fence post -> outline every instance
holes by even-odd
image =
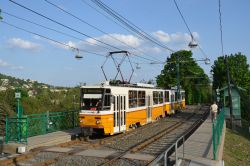
[[[178,142],[176,142],[175,145],[175,165],[177,166],[178,156],[177,157],[178,153],[177,155]]]
[[[26,144],[28,144],[28,140],[29,132],[28,134],[29,128],[28,124],[29,125],[28,121],[28,117],[26,115]]]
[[[185,137],[183,135],[183,160],[184,158],[184,154],[185,146],[184,148]]]
[[[44,134],[48,133],[47,132],[47,125],[46,120],[47,122],[47,117],[45,116],[48,116],[44,113],[42,117],[44,118],[42,118],[43,120]]]
[[[216,141],[215,143],[216,139],[215,134],[214,121],[212,123],[212,135],[213,139],[212,137],[213,141],[213,159],[216,160]]]
[[[164,155],[164,166],[167,166],[167,150]]]
[[[8,113],[6,116],[6,120],[5,124],[6,122],[5,131],[6,129],[5,134],[5,142],[7,145],[8,141]]]
[[[73,117],[72,115],[73,125],[73,129],[75,126],[75,111],[76,110],[72,111]]]

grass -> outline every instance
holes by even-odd
[[[243,133],[240,131],[236,132],[229,129],[227,129],[226,132],[225,142],[224,149],[223,158],[225,162],[225,166],[250,166],[250,137],[244,133]]]

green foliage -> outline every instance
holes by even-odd
[[[0,74],[0,86],[4,87],[8,90],[0,91],[0,107],[3,109],[5,113],[12,115],[16,115],[16,105],[17,103],[15,98],[16,86],[21,93],[21,101],[23,108],[23,113],[27,115],[28,114],[41,113],[49,111],[51,112],[55,112],[71,110],[75,110],[79,109],[80,91],[79,87],[73,88],[53,87],[52,89],[48,84],[39,83],[36,81],[27,80],[27,81],[8,76]],[[30,93],[34,94],[31,96],[28,94]],[[3,82],[8,79],[7,83]],[[46,86],[48,88],[43,88]]]
[[[231,79],[231,83],[232,83],[245,89],[248,90],[250,89],[250,75],[249,64],[247,64],[247,58],[246,56],[241,54],[242,53],[238,53],[236,54],[231,54],[228,58],[229,70]],[[225,57],[221,56],[216,60],[215,61],[213,67],[212,65],[213,78],[214,82],[213,83],[213,89],[215,89],[219,87],[221,88],[227,85],[226,65],[224,62],[224,58]]]
[[[247,62],[247,57],[240,53],[236,53],[238,54],[231,54],[228,58],[229,69],[231,82],[230,83],[240,87],[246,90],[241,92],[241,102],[242,118],[248,120],[250,120],[250,66]],[[213,66],[212,67],[211,72],[213,72],[213,89],[220,88],[227,86],[226,63],[225,65],[224,57],[220,56],[215,61]]]
[[[192,52],[190,51],[183,50],[174,53],[168,58],[167,59],[166,64],[161,72],[161,74],[156,77],[157,84],[159,87],[170,88],[177,85],[177,72],[176,68],[177,56],[179,56],[180,63],[179,68],[180,82],[181,86],[186,92],[186,100],[188,104],[200,103],[209,102],[211,98],[211,96],[210,98],[211,93],[208,76],[204,73],[204,71],[196,62],[192,57]]]

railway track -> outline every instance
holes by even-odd
[[[18,165],[22,166],[35,165],[39,166],[48,165],[114,165],[146,165],[159,155],[159,154],[169,146],[192,126],[196,121],[200,119],[206,110],[198,107],[191,107],[188,111],[177,114],[173,117],[169,118],[164,118],[156,122],[148,124],[137,129],[121,134],[105,138],[91,139],[88,141],[73,141],[66,144],[61,144],[55,147],[49,147],[37,149],[32,152],[25,155],[21,158],[15,158],[5,164],[8,165]]]

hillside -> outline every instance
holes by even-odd
[[[72,88],[58,87],[42,83],[32,80],[28,79],[26,80],[20,79],[2,74],[0,74],[0,105],[3,113],[10,114],[15,114],[16,103],[15,96],[15,92],[17,89],[21,91],[22,99],[22,105],[24,109],[24,114],[40,113],[50,111],[63,111],[71,109],[76,109],[76,105],[79,101],[79,87]]]
[[[0,91],[4,91],[8,89],[12,89],[14,90],[16,88],[20,88],[28,90],[33,89],[46,88],[53,87],[47,84],[41,83],[40,83],[34,80],[27,79],[27,80],[17,78],[5,75],[0,73]]]

